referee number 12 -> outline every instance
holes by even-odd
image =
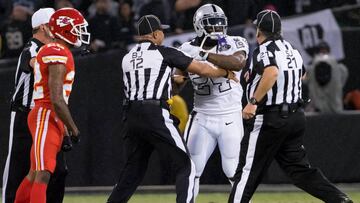
[[[139,52],[133,52],[132,55],[132,60],[131,58],[130,63],[134,64],[133,65],[133,69],[138,69],[143,68],[142,62],[143,64],[143,57],[142,59],[143,52],[141,51]]]

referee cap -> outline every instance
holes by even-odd
[[[281,20],[279,15],[277,12],[270,10],[263,10],[257,14],[257,18],[254,22],[254,25],[255,23],[257,27],[264,31],[272,33],[276,33],[280,31],[281,31]]]
[[[169,29],[169,25],[164,25],[160,22],[159,18],[154,15],[144,15],[146,16],[142,16],[137,23],[138,36],[139,35],[145,35],[153,32],[157,30]]]
[[[35,28],[43,24],[45,24],[49,23],[50,19],[50,18],[55,11],[53,8],[42,8],[38,10],[33,14],[31,19],[32,23],[32,28]]]

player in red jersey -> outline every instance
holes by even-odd
[[[79,135],[79,131],[73,120],[67,105],[75,75],[75,68],[72,54],[68,48],[75,46],[79,47],[82,43],[89,44],[90,36],[86,28],[88,24],[80,12],[72,8],[64,8],[56,11],[51,17],[49,24],[51,33],[55,38],[55,42],[44,45],[39,51],[36,60],[34,68],[34,90],[33,97],[35,102],[35,106],[28,115],[28,125],[33,139],[33,143],[30,156],[31,158],[31,167],[29,172],[22,182],[17,191],[16,196],[15,203],[46,203],[46,189],[51,175],[54,171],[56,164],[56,155],[61,149],[61,144],[65,135],[71,135],[76,137]]]

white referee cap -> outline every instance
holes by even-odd
[[[50,18],[55,11],[53,8],[42,8],[38,10],[32,15],[32,28],[35,28],[43,24],[45,24],[49,23]]]

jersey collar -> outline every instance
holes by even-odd
[[[152,41],[148,40],[141,40],[137,43],[139,44],[144,43],[149,43],[154,44]]]
[[[259,45],[265,44],[266,42],[270,41],[283,40],[283,38],[281,37],[269,37],[267,38],[260,44]]]

